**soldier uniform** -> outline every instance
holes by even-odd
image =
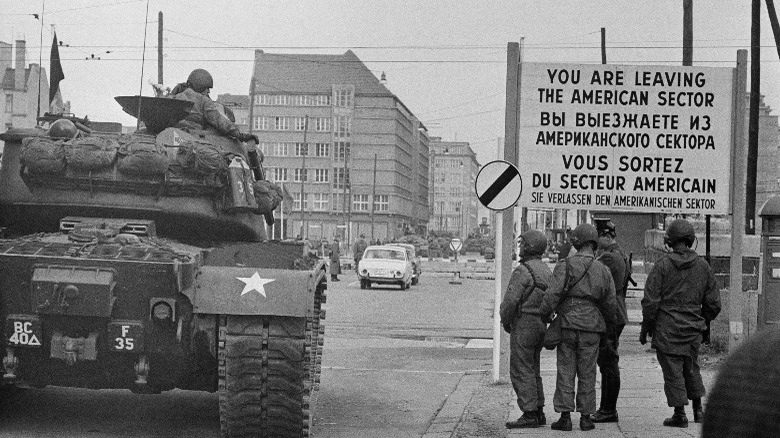
[[[592,418],[594,422],[618,422],[618,416],[616,408],[620,387],[619,352],[618,354],[619,338],[628,320],[625,300],[626,296],[626,288],[630,275],[630,267],[628,259],[615,241],[616,233],[616,226],[608,219],[594,219],[599,237],[598,260],[608,268],[611,274],[615,285],[617,310],[615,324],[608,324],[605,332],[601,337],[597,362],[601,376],[601,388],[600,407]]]
[[[720,310],[720,299],[713,272],[708,263],[690,248],[696,240],[692,225],[681,218],[671,223],[666,232],[665,243],[674,250],[656,263],[647,278],[642,303],[643,319],[640,335],[640,342],[645,345],[647,335],[652,336],[652,343],[664,376],[664,389],[669,407],[674,407],[674,415],[663,422],[664,426],[687,427],[688,423],[684,408],[690,398],[693,402],[694,422],[701,422],[703,418],[701,399],[705,392],[698,363],[698,351],[707,323],[715,318]]]
[[[337,275],[341,274],[340,259],[340,245],[338,237],[336,237],[331,245],[330,256],[330,272],[332,281],[340,281],[337,277]]]
[[[505,423],[507,428],[531,428],[546,424],[543,409],[545,399],[540,372],[540,358],[546,325],[541,318],[539,309],[544,291],[551,282],[552,274],[548,266],[540,260],[547,246],[547,239],[540,231],[530,230],[521,235],[521,250],[522,262],[513,271],[508,288],[500,307],[501,324],[506,332],[510,333],[510,378],[517,397],[517,404],[524,413],[519,419]]]
[[[354,244],[353,253],[354,255],[355,269],[357,273],[358,268],[358,264],[362,258],[364,252],[368,245],[365,239],[365,235],[361,234]]]
[[[596,364],[601,333],[605,332],[607,324],[614,324],[616,308],[615,286],[608,268],[593,258],[598,238],[594,226],[581,223],[572,234],[572,241],[578,252],[554,267],[552,284],[545,294],[539,311],[548,318],[555,311],[561,319],[563,341],[557,348],[557,371],[556,388],[553,401],[556,412],[562,413],[560,419],[552,424],[551,428],[557,430],[572,430],[570,414],[575,409],[581,413],[580,426],[581,430],[592,430],[594,426],[590,417],[596,410]],[[575,379],[577,384],[575,407]]]

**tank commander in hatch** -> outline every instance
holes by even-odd
[[[177,127],[186,129],[212,130],[222,135],[235,138],[243,142],[253,140],[256,144],[260,142],[256,135],[241,132],[238,127],[221,112],[218,104],[211,99],[209,95],[210,90],[213,86],[213,79],[210,73],[203,69],[195,69],[189,75],[186,82],[177,84],[171,92],[170,96],[176,99],[190,101],[194,103],[189,111],[189,115],[177,124]]]

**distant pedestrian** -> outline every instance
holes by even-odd
[[[615,324],[607,324],[605,333],[601,337],[598,358],[597,362],[601,376],[600,407],[592,417],[594,423],[618,422],[619,418],[616,407],[621,385],[619,363],[619,338],[628,320],[626,306],[626,290],[630,276],[629,258],[625,255],[616,241],[616,225],[608,218],[599,219],[594,218],[599,238],[599,246],[597,254],[597,260],[604,264],[610,271],[615,285],[617,309]]]
[[[707,410],[704,414],[702,429],[702,438],[776,438],[780,432],[780,405],[778,397],[780,393],[780,331],[776,327],[759,331],[729,355],[720,366],[715,382],[707,400]]]
[[[559,420],[551,424],[551,429],[571,431],[572,427],[570,413],[575,410],[581,413],[580,428],[584,431],[595,429],[591,416],[596,410],[596,369],[600,338],[607,325],[615,323],[616,303],[614,282],[608,268],[594,258],[598,240],[597,231],[591,224],[581,224],[572,232],[571,243],[578,252],[555,266],[552,283],[545,295],[539,311],[547,319],[555,312],[561,320],[562,332],[562,341],[557,347],[557,371],[556,388],[553,400],[555,411],[560,413]],[[575,401],[575,379],[576,383],[576,406]]]
[[[703,419],[701,399],[705,393],[698,361],[698,352],[707,323],[715,318],[720,311],[720,299],[713,272],[708,263],[690,248],[696,239],[692,225],[684,219],[676,219],[667,228],[663,243],[674,250],[656,263],[648,275],[642,300],[643,319],[640,334],[640,343],[645,344],[650,335],[664,378],[664,388],[668,406],[675,408],[672,417],[665,420],[662,425],[672,427],[688,427],[688,420],[685,411],[688,400],[692,400],[694,421],[700,423]]]
[[[547,240],[543,234],[536,230],[529,230],[521,235],[519,248],[521,261],[512,273],[506,293],[500,307],[501,324],[506,332],[510,334],[510,378],[517,397],[517,403],[523,414],[516,420],[505,423],[507,428],[534,428],[547,423],[543,409],[545,402],[540,369],[540,358],[546,326],[542,321],[539,308],[546,290],[551,283],[552,273],[547,265],[540,260],[547,247]]]
[[[340,248],[339,237],[335,236],[330,248],[330,269],[331,281],[337,282],[340,281],[337,276],[341,274],[340,257]]]
[[[363,254],[368,245],[365,239],[365,234],[361,233],[359,237],[354,244],[353,248],[354,260],[354,264],[356,272],[358,272],[358,265],[363,256]]]

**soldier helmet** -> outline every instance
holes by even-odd
[[[669,246],[673,246],[680,241],[685,241],[688,247],[692,246],[696,238],[693,227],[686,219],[675,219],[667,228],[664,238],[664,243]]]
[[[191,87],[195,91],[200,93],[209,88],[213,88],[213,79],[210,73],[204,69],[194,69],[188,77],[187,82]]]
[[[49,129],[49,136],[53,138],[59,138],[70,139],[74,137],[77,132],[77,128],[74,123],[70,120],[66,119],[59,119],[52,123]]]
[[[597,231],[599,236],[610,235],[608,236],[615,237],[616,235],[616,227],[610,218],[595,218],[593,219]]]
[[[528,230],[521,235],[519,239],[524,255],[528,256],[533,255],[543,255],[547,248],[547,239],[544,234],[537,230]]]
[[[587,243],[591,242],[594,247],[598,245],[598,234],[595,227],[590,224],[584,223],[579,225],[573,230],[571,238],[572,245],[578,250]]]

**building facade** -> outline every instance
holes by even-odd
[[[284,238],[332,239],[337,235],[352,242],[361,234],[372,240],[388,241],[412,232],[425,233],[429,219],[428,190],[429,140],[426,128],[402,102],[382,84],[351,50],[341,55],[306,55],[270,54],[257,49],[249,97],[222,95],[217,99],[233,111],[237,123],[258,136],[265,158],[264,165],[269,179],[283,186],[293,198],[292,212],[281,222]]]
[[[15,58],[12,57],[14,47],[10,43],[0,42],[0,77],[4,104],[0,113],[0,125],[4,131],[11,128],[28,128],[36,126],[39,108],[42,116],[48,109],[49,85],[45,70],[40,68],[39,64],[32,63],[27,66],[26,53],[26,44],[24,40],[16,40],[15,45]]]
[[[479,203],[474,191],[476,176],[480,167],[475,155],[468,142],[456,142],[444,141],[439,137],[431,137],[430,142],[432,168],[431,179],[430,204],[432,208],[432,214],[429,223],[429,230],[436,232],[448,232],[465,239],[470,233],[479,231],[478,219]]]

